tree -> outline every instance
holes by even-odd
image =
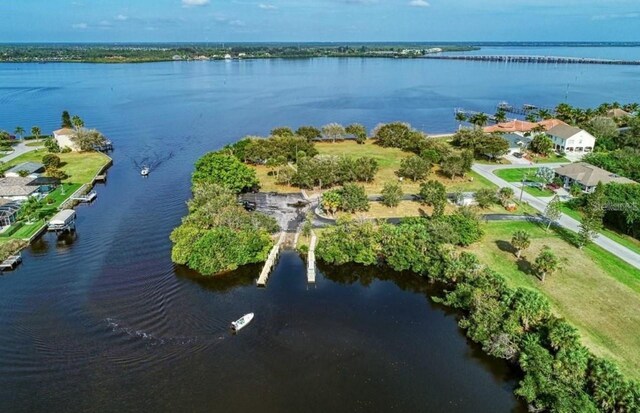
[[[14,134],[21,140],[25,133],[25,129],[23,127],[19,126],[17,126],[14,131]]]
[[[469,121],[473,124],[478,128],[480,128],[487,125],[489,118],[489,116],[485,113],[476,113],[470,117]]]
[[[52,154],[48,154],[43,156],[42,160],[42,164],[47,168],[54,167],[52,168],[57,168],[61,166],[61,162],[60,158],[56,155]]]
[[[514,191],[512,188],[508,187],[502,187],[498,192],[498,197],[500,201],[503,206],[506,206],[508,202],[512,199],[514,195]]]
[[[586,126],[588,131],[592,134],[598,139],[610,140],[613,139],[619,135],[619,131],[618,126],[614,120],[608,117],[603,116],[595,117],[588,122]]]
[[[283,127],[277,127],[273,129],[272,129],[270,134],[273,136],[294,136],[294,132],[293,131],[290,127],[285,126]]]
[[[345,128],[345,132],[353,136],[358,144],[364,144],[366,140],[367,136],[366,128],[362,125],[358,123],[354,123],[349,125]]]
[[[580,225],[579,238],[579,247],[581,248],[590,243],[597,234],[602,228],[605,211],[606,196],[604,186],[600,181],[593,193],[587,195],[585,204],[583,208],[583,217]]]
[[[44,146],[50,154],[51,153],[58,153],[62,150],[61,149],[57,141],[51,137],[44,139]]]
[[[557,194],[547,205],[544,212],[544,216],[547,221],[547,231],[551,225],[557,221],[562,215],[562,202]]]
[[[36,126],[33,126],[31,129],[31,134],[35,139],[39,139],[41,135],[41,131],[40,127]]]
[[[343,126],[337,123],[331,123],[322,127],[322,137],[326,140],[330,140],[335,143],[336,140],[342,140],[345,138],[346,132]]]
[[[552,182],[555,177],[555,171],[552,169],[548,167],[541,167],[537,169],[536,174],[535,176],[541,180],[543,184],[543,189],[545,189],[548,184]]]
[[[302,126],[297,129],[295,133],[296,135],[304,137],[307,141],[311,142],[311,141],[320,139],[322,137],[322,133],[318,128],[311,126]]]
[[[507,118],[506,111],[503,109],[498,109],[494,115],[494,118],[497,123],[501,123],[506,122]]]
[[[365,182],[369,182],[373,180],[375,176],[379,169],[378,162],[375,158],[365,156],[353,159],[353,168],[352,172],[354,176],[356,181]]]
[[[516,256],[519,260],[523,251],[530,247],[531,241],[531,237],[530,233],[524,230],[517,230],[513,235],[511,241],[512,246],[516,249]]]
[[[68,176],[65,172],[57,167],[53,166],[52,166],[45,168],[45,173],[48,177],[59,180],[63,180],[67,178]]]
[[[433,207],[433,212],[432,216],[438,217],[443,215],[447,201],[447,194],[445,186],[441,182],[434,180],[430,180],[420,185],[420,195],[422,203]]]
[[[455,119],[458,123],[458,129],[459,131],[462,127],[462,123],[467,121],[467,116],[464,112],[460,111],[456,111],[455,114]]]
[[[352,183],[346,183],[341,190],[342,200],[340,207],[341,210],[352,213],[360,211],[369,211],[369,201],[363,186]]]
[[[507,140],[500,136],[496,134],[490,134],[485,136],[483,140],[481,141],[480,146],[476,148],[476,152],[480,154],[484,155],[492,159],[499,158],[508,153],[509,149],[509,144]]]
[[[195,172],[193,173],[192,180],[194,184],[201,183],[210,183],[219,185],[232,191],[238,193],[256,187],[259,183],[255,171],[241,162],[236,158],[232,156],[219,154],[211,152],[206,154],[197,161],[195,165]]]
[[[545,245],[539,254],[536,258],[533,267],[534,269],[540,276],[543,283],[547,274],[552,274],[560,268],[561,262],[557,256],[553,252],[549,246]]]
[[[38,218],[38,214],[43,204],[35,197],[29,197],[26,201],[22,203],[21,208],[19,212],[19,217],[26,219],[30,223],[34,221],[34,220]]]
[[[339,210],[342,203],[342,195],[341,191],[337,189],[326,191],[322,194],[321,202],[321,206],[324,211],[332,215]]]
[[[73,127],[77,131],[84,127],[84,122],[79,116],[75,115],[74,115],[71,120]]]
[[[391,181],[387,181],[389,182],[385,182],[382,192],[381,200],[382,204],[388,207],[397,207],[402,199],[403,193],[402,189],[399,183]]]
[[[61,121],[61,128],[72,128],[73,126],[71,118],[69,112],[65,110],[65,111],[62,112]]]
[[[86,129],[79,127],[71,138],[71,140],[76,146],[80,151],[94,151],[96,147],[99,147],[105,144],[106,138],[98,131],[94,129]]]
[[[497,199],[495,190],[487,188],[484,188],[479,190],[475,193],[474,197],[478,205],[482,208],[486,208],[495,203]]]
[[[550,137],[546,134],[541,133],[534,136],[534,137],[529,145],[529,149],[535,153],[544,156],[548,156],[554,151],[554,146],[553,142]]]
[[[569,190],[570,195],[574,197],[577,197],[581,195],[583,191],[582,187],[577,183],[574,182],[570,187]]]
[[[398,176],[411,179],[414,181],[418,181],[424,179],[429,173],[431,168],[431,164],[426,160],[416,155],[414,155],[407,158],[405,158],[401,161],[400,168],[397,172]]]

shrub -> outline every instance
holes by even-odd
[[[52,154],[48,154],[43,156],[42,160],[42,164],[47,168],[53,167],[54,168],[58,168],[61,166],[61,162],[60,158],[56,155]]]
[[[400,165],[400,169],[395,173],[400,177],[412,179],[413,181],[417,181],[422,180],[426,178],[430,172],[431,168],[431,164],[426,160],[416,155],[414,155],[409,157],[402,160]]]
[[[390,181],[385,183],[382,191],[382,195],[381,200],[382,204],[388,207],[397,207],[402,199],[403,193],[402,189],[399,183]]]

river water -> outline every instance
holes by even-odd
[[[266,134],[272,126],[360,122],[371,128],[378,122],[401,120],[432,133],[454,130],[453,107],[491,111],[499,100],[550,106],[564,100],[583,107],[607,101],[634,101],[640,96],[640,67],[544,65],[385,59],[316,59],[217,62],[180,62],[122,65],[61,64],[0,64],[0,128],[38,125],[45,131],[56,129],[62,109],[82,116],[88,126],[100,129],[115,142],[114,161],[106,185],[99,185],[97,203],[78,208],[77,236],[59,240],[48,234],[24,252],[24,263],[14,272],[0,276],[0,411],[221,411],[367,411],[508,412],[523,408],[513,397],[514,374],[504,363],[484,357],[458,330],[455,315],[431,303],[424,282],[409,274],[388,274],[379,269],[323,268],[315,287],[307,287],[303,261],[294,253],[284,253],[265,290],[253,285],[259,269],[252,267],[209,281],[171,264],[169,234],[185,213],[193,162],[201,155],[247,134]],[[251,310],[257,313],[254,322],[237,336],[228,335],[228,322]],[[145,162],[154,165],[149,179],[141,179],[137,165]]]

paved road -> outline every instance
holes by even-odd
[[[38,149],[38,147],[31,146],[27,146],[25,142],[21,142],[19,143],[13,147],[14,151],[14,152],[11,153],[1,158],[0,157],[0,162],[7,162],[12,160],[16,158],[25,153]]]
[[[598,235],[593,242],[621,259],[640,269],[640,255],[610,239],[602,235]],[[520,187],[504,180],[495,175],[493,172],[499,169],[507,169],[517,167],[522,167],[522,165],[490,165],[474,164],[472,168],[474,171],[500,187],[508,187],[512,188],[519,198]],[[522,200],[525,201],[540,212],[544,212],[550,199],[546,198],[542,199],[529,194],[527,192],[523,192]],[[579,232],[579,222],[563,213],[557,223],[561,226],[575,232]],[[544,164],[552,169],[563,164]]]

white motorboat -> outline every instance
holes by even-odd
[[[146,176],[148,175],[150,171],[149,167],[145,166],[141,169],[141,174],[142,176]]]
[[[232,331],[236,332],[243,328],[244,327],[249,324],[254,317],[254,313],[248,313],[239,319],[233,322],[232,322],[230,327]]]

